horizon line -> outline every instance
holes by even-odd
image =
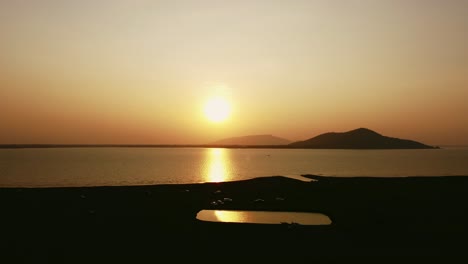
[[[116,148],[120,147],[137,148],[256,148],[260,149],[264,148],[271,149],[340,149],[338,148],[318,148],[302,147],[292,146],[288,144],[280,145],[234,145],[212,144],[59,144],[47,143],[45,144],[41,143],[33,144],[0,144],[0,149],[11,149],[34,148],[94,148],[92,147],[101,148]],[[435,147],[468,147],[468,145],[464,144],[457,145],[451,144],[442,144],[438,145],[432,145]],[[373,147],[368,149],[374,149]]]

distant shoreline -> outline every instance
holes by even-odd
[[[384,136],[376,132],[366,128],[360,128],[345,132],[328,132],[306,140],[293,142],[288,144],[290,141],[269,135],[258,135],[230,138],[216,142],[204,144],[56,144],[52,143],[40,144],[0,144],[0,148],[8,148],[12,149],[23,148],[78,148],[101,147],[158,148],[243,148],[266,149],[438,149],[441,147],[435,146],[431,146],[415,141]]]
[[[269,149],[294,149],[296,148],[285,145],[227,145],[197,144],[193,145],[189,144],[3,144],[5,145],[0,145],[0,149],[8,149],[31,148],[246,148]]]
[[[0,149],[14,149],[37,148],[217,148],[240,149],[346,149],[344,148],[327,148],[307,147],[303,147],[284,145],[223,145],[201,144],[197,144],[193,145],[189,144],[0,144]],[[388,149],[386,150],[395,149],[414,149],[412,148],[350,148],[348,149],[363,150],[381,150]],[[443,147],[426,148],[429,149],[437,149],[444,148]],[[467,147],[465,146],[449,146],[452,147]],[[421,148],[414,148],[417,149],[423,149]]]

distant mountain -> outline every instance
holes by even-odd
[[[241,146],[270,145],[286,145],[292,143],[289,140],[282,138],[270,135],[251,135],[249,136],[235,137],[223,139],[212,143],[210,144],[217,145],[237,145]]]
[[[322,134],[313,138],[303,141],[296,142],[289,144],[290,147],[295,148],[305,148],[328,149],[422,149],[435,148],[415,141],[384,136],[369,129],[364,128],[360,128],[351,131],[340,133],[334,133],[334,132]]]

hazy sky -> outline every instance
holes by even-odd
[[[468,144],[468,0],[422,0],[260,1],[250,0],[224,1],[176,0],[118,1],[0,0],[0,143],[205,143],[225,137],[255,134],[271,134],[294,140],[309,138],[323,132],[348,130],[360,127],[367,127],[385,135],[417,140],[429,144]],[[228,99],[232,107],[231,117],[223,123],[211,123],[202,112],[207,99],[220,94]]]

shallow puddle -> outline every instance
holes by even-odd
[[[261,211],[245,211],[223,210],[203,210],[198,213],[196,218],[199,220],[211,222],[247,223],[272,224],[280,224],[285,223],[290,224],[295,223],[303,225],[330,225],[332,222],[328,216],[320,213],[298,212],[283,212]]]

